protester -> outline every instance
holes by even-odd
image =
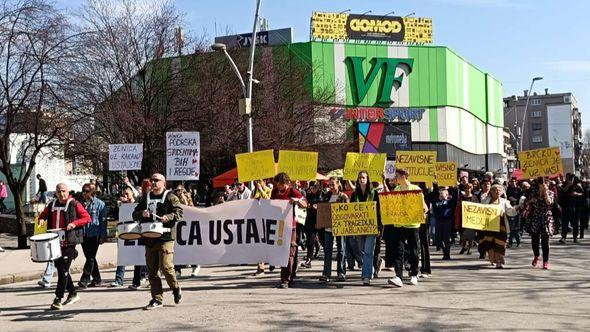
[[[405,251],[409,252],[407,260],[410,265],[410,284],[414,285],[418,285],[419,237],[418,231],[420,225],[424,220],[424,216],[417,220],[414,223],[405,225],[394,224],[392,229],[393,253],[394,268],[396,276],[388,280],[389,284],[399,287],[403,287],[402,276],[403,278],[404,257]],[[422,190],[418,186],[411,184],[408,178],[409,174],[407,170],[402,168],[395,169],[395,180],[398,185],[393,191],[405,191]],[[423,200],[424,213],[428,212],[428,208]],[[403,245],[405,241],[406,246]]]
[[[490,262],[497,267],[496,268],[500,269],[504,268],[505,260],[506,243],[509,230],[508,215],[515,215],[516,211],[507,199],[501,198],[504,190],[503,186],[495,184],[489,189],[489,195],[481,201],[484,204],[490,204],[497,205],[501,208],[500,229],[499,233],[490,231],[483,232],[483,238],[479,244],[479,250],[487,252]]]
[[[39,203],[43,203],[43,204],[47,203],[47,199],[46,195],[47,189],[47,185],[45,181],[40,174],[37,174],[38,184],[38,190],[37,194],[39,195]]]
[[[478,203],[480,202],[477,196],[472,193],[473,185],[468,183],[463,186],[464,191],[461,195],[458,203],[456,209],[456,228],[460,230],[460,237],[461,249],[459,254],[465,254],[469,255],[472,253],[470,251],[473,245],[475,238],[476,233],[474,229],[463,228],[462,223],[462,210],[461,206],[463,201],[470,202]]]
[[[271,191],[273,190],[267,186],[266,186],[265,182],[261,180],[256,180],[258,181],[254,181],[254,190],[251,195],[251,198],[256,199],[270,199]]]
[[[458,196],[458,189],[450,195],[447,189],[443,188],[439,192],[439,196],[433,203],[433,210],[436,220],[436,225],[438,238],[437,241],[443,250],[443,260],[450,260],[450,244],[452,229],[452,222],[454,219],[454,213],[456,208]],[[436,185],[434,189],[439,189]]]
[[[337,281],[341,282],[346,280],[346,276],[345,259],[344,255],[346,246],[345,237],[333,237],[331,226],[324,229],[324,262],[322,275],[319,280],[322,282],[330,282],[331,278],[332,267],[333,245],[335,239],[337,253],[336,257],[337,263]],[[343,193],[339,179],[336,177],[331,177],[329,180],[329,190],[324,199],[325,202],[334,203],[349,203],[349,197]]]
[[[525,204],[525,213],[524,228],[530,235],[534,257],[532,263],[533,267],[537,266],[539,257],[539,241],[541,243],[543,254],[543,269],[549,269],[549,239],[554,233],[554,222],[551,207],[554,201],[553,192],[549,190],[543,178],[539,178],[532,186],[531,192]]]
[[[252,193],[250,189],[245,186],[245,184],[236,180],[235,187],[236,185],[236,190],[234,191],[228,196],[227,201],[246,199],[250,199]]]
[[[58,234],[64,234],[60,238],[60,243],[62,256],[54,261],[54,265],[58,272],[58,278],[57,287],[55,293],[56,297],[50,307],[51,310],[61,310],[64,305],[76,303],[79,299],[69,271],[72,262],[78,255],[75,245],[82,240],[82,227],[91,222],[91,217],[81,204],[70,196],[67,185],[61,183],[56,186],[56,193],[57,199],[48,205],[39,216],[39,223],[42,227],[47,221],[47,230],[58,230]],[[68,297],[64,303],[61,302],[66,290],[68,291]]]
[[[161,237],[152,239],[148,238],[144,239],[147,266],[152,298],[148,305],[143,308],[146,310],[150,310],[162,307],[163,296],[162,283],[159,274],[160,269],[163,273],[167,282],[173,293],[175,303],[179,304],[182,298],[182,292],[175,275],[173,262],[174,244],[170,230],[176,222],[182,220],[183,214],[179,199],[170,190],[166,190],[166,182],[165,178],[162,174],[156,173],[151,176],[150,182],[152,183],[151,192],[143,196],[140,200],[133,213],[133,218],[141,223],[160,221],[168,230],[163,233]]]
[[[0,213],[5,213],[7,209],[6,205],[4,203],[5,200],[8,196],[8,192],[6,183],[4,181],[0,181]]]
[[[290,204],[297,204],[300,208],[305,208],[308,206],[307,202],[301,193],[296,189],[291,186],[291,181],[289,177],[286,173],[282,172],[275,175],[274,180],[275,185],[271,193],[271,199],[280,200],[289,200]],[[297,264],[298,244],[299,241],[296,235],[296,221],[293,219],[289,257],[287,266],[281,268],[281,282],[278,288],[288,288],[292,286],[296,273]]]
[[[312,182],[306,196],[306,199],[308,203],[307,213],[304,228],[306,239],[306,251],[307,249],[306,260],[300,265],[304,268],[311,268],[312,259],[317,258],[320,248],[320,244],[318,238],[318,230],[316,229],[317,219],[317,204],[323,201],[323,197],[321,189],[321,183]]]
[[[99,199],[95,197],[95,186],[87,182],[82,188],[84,200],[84,207],[91,217],[91,222],[84,227],[84,234],[82,247],[86,260],[81,278],[77,285],[82,288],[101,286],[102,281],[96,257],[99,246],[105,242],[107,235],[107,226],[106,217],[107,211],[105,203]],[[92,276],[92,282],[89,280]]]
[[[356,236],[362,256],[362,271],[361,275],[364,286],[369,286],[373,277],[374,266],[377,264],[374,254],[376,239],[376,235],[361,235]],[[366,202],[375,201],[377,205],[377,211],[379,211],[379,198],[378,189],[372,189],[370,186],[371,182],[367,171],[361,171],[358,175],[353,193],[350,200],[352,202]],[[380,213],[377,213],[378,228],[382,228],[380,217]]]
[[[516,247],[520,247],[521,237],[521,219],[519,213],[514,216],[509,218],[509,223],[510,231],[508,243],[508,248],[511,248],[516,242]],[[509,201],[513,207],[518,207],[519,201],[523,194],[522,189],[516,184],[516,180],[513,176],[510,180],[506,189],[506,197]]]

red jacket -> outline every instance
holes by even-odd
[[[39,215],[39,219],[43,219],[46,220],[50,213],[51,215],[51,220],[47,220],[47,229],[54,229],[61,228],[65,229],[67,225],[66,217],[63,210],[51,211],[55,204],[55,208],[63,208],[66,204],[59,202],[59,200],[55,200],[46,206],[43,212]],[[77,227],[81,227],[91,222],[91,217],[83,206],[83,205],[78,202],[74,199],[70,197],[67,198],[71,200],[68,209],[71,213],[75,212],[76,219],[71,220]],[[59,219],[59,223],[57,222]]]

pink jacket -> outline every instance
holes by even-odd
[[[7,198],[8,196],[7,188],[6,184],[4,184],[0,186],[0,198]]]

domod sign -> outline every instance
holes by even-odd
[[[374,83],[378,83],[378,91],[376,104],[384,104],[391,105],[393,102],[391,98],[391,93],[393,88],[399,89],[402,85],[404,73],[398,76],[394,76],[398,67],[404,69],[408,76],[412,71],[414,59],[386,58],[372,58],[369,62],[371,66],[369,71],[366,75],[363,68],[364,57],[346,57],[345,62],[349,73],[351,89],[353,96],[353,103],[360,104],[367,94]],[[375,81],[380,71],[381,73],[380,81]]]

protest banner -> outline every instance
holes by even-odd
[[[306,181],[315,180],[317,175],[318,157],[318,152],[291,151],[287,150],[279,150],[278,172],[284,172],[288,174],[291,180],[301,180]]]
[[[462,227],[477,230],[489,231],[496,232],[500,232],[500,220],[502,213],[502,208],[496,205],[482,204],[465,201],[462,201]]]
[[[347,152],[343,176],[344,180],[356,181],[359,171],[367,171],[370,179],[377,181],[381,181],[385,166],[386,158],[386,154],[382,153],[381,154],[369,153],[359,153]]]
[[[560,154],[560,149],[557,147],[551,147],[549,148],[537,149],[533,150],[521,151],[518,155],[523,178],[528,179],[539,177],[551,176],[555,176],[559,174],[563,175],[563,169],[562,160]]]
[[[385,170],[385,178],[388,179],[394,179],[395,177],[395,161],[388,160],[386,161]]]
[[[143,144],[109,144],[109,171],[141,170],[143,155]]]
[[[439,186],[444,187],[452,187],[457,185],[457,162],[435,162],[436,176],[436,180]]]
[[[173,231],[175,235],[174,254],[174,265],[180,265],[192,264],[199,265],[224,264],[255,264],[263,261],[276,266],[286,266],[288,262],[293,226],[293,206],[286,200],[237,200],[206,208],[183,206],[184,217],[182,221],[177,222]],[[122,244],[119,240],[118,251],[118,265],[145,265],[144,248],[139,246],[138,241],[127,241],[128,245]],[[136,254],[139,249],[142,255]]]
[[[330,228],[331,226],[331,203],[318,203],[317,206],[317,210],[316,229],[321,229]]]
[[[405,168],[409,173],[409,180],[413,182],[424,182],[429,186],[435,181],[436,169],[435,162],[436,164],[437,155],[436,151],[396,151],[396,168]]]
[[[376,202],[372,201],[368,202],[340,203],[332,203],[331,206],[332,232],[334,236],[365,235],[370,235],[377,234],[378,230],[376,210]]]
[[[269,178],[273,178],[276,173],[273,150],[264,150],[256,152],[236,154],[235,157],[237,166],[239,182],[244,182]]]
[[[182,181],[199,180],[200,170],[200,136],[199,132],[166,132],[166,143],[167,167],[166,176],[167,180],[178,181]]]
[[[119,266],[136,265],[146,265],[145,260],[145,251],[142,239],[138,240],[122,240],[118,238],[117,241],[117,263]],[[119,206],[118,222],[133,221],[132,214],[138,203],[124,203]]]
[[[422,191],[418,190],[413,190],[411,191],[396,191],[379,194],[381,219],[383,225],[406,225],[426,222],[425,221],[424,213],[424,200]]]
[[[296,222],[300,224],[305,225],[307,214],[307,210],[306,208],[302,208],[295,204],[294,212],[295,214],[295,218]]]

